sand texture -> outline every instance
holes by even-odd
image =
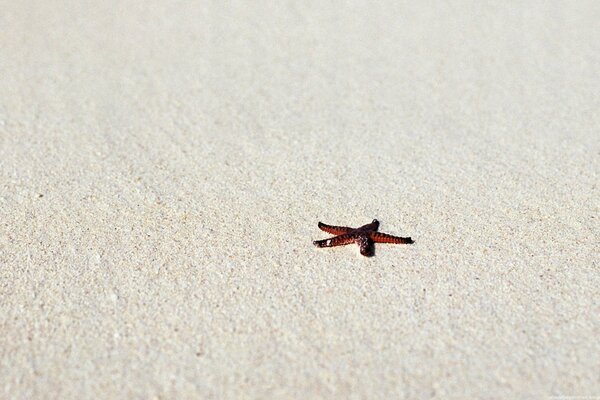
[[[547,399],[551,396],[600,396],[600,1],[443,2],[189,1],[0,1],[0,399],[370,399],[433,398]],[[363,226],[376,217],[383,232],[414,238],[414,245],[377,245],[375,258],[361,257],[356,245],[317,250],[311,241],[328,237],[316,223]]]

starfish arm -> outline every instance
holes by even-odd
[[[383,233],[378,232],[374,232],[370,234],[371,239],[376,243],[381,243],[404,244],[411,244],[415,242],[409,237],[398,237]]]
[[[347,233],[348,233],[354,229],[349,227],[335,226],[329,225],[319,222],[318,225],[319,228],[324,231],[334,235],[341,235]]]
[[[371,223],[364,225],[358,228],[357,229],[357,230],[362,231],[377,231],[379,227],[379,221],[375,219],[374,219]]]
[[[358,244],[360,249],[360,253],[364,256],[369,257],[374,255],[374,242],[369,237],[365,236],[361,236],[358,241]]]
[[[318,247],[329,247],[345,245],[352,243],[356,241],[356,236],[353,234],[343,234],[345,235],[336,236],[332,238],[318,241],[314,241],[313,244]]]

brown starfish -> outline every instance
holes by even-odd
[[[370,223],[358,228],[335,226],[327,225],[320,222],[318,224],[320,229],[331,234],[336,235],[332,238],[323,240],[313,241],[313,244],[318,247],[329,247],[345,245],[352,243],[357,243],[360,249],[360,253],[364,256],[370,256],[374,255],[374,243],[411,244],[415,242],[409,237],[398,237],[383,233],[378,232],[379,221],[375,219]]]

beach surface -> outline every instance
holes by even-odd
[[[549,399],[553,396],[600,396],[600,3],[596,1],[533,1],[486,4],[478,1],[370,2],[246,2],[0,1],[0,399],[336,399],[457,398]],[[383,232],[415,239],[412,245],[377,244],[375,257],[361,257],[356,245],[318,250],[311,241],[330,237],[316,227],[318,222],[357,227],[377,218]]]

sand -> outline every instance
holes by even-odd
[[[276,2],[154,2],[4,1],[0,17],[0,399],[248,399],[543,398],[554,396],[600,396],[600,2],[531,1],[485,5],[480,2]],[[317,229],[317,221],[357,227],[376,218],[384,232],[414,238],[415,245],[377,245],[375,258],[361,257],[356,246],[317,250],[310,242],[329,236]]]

